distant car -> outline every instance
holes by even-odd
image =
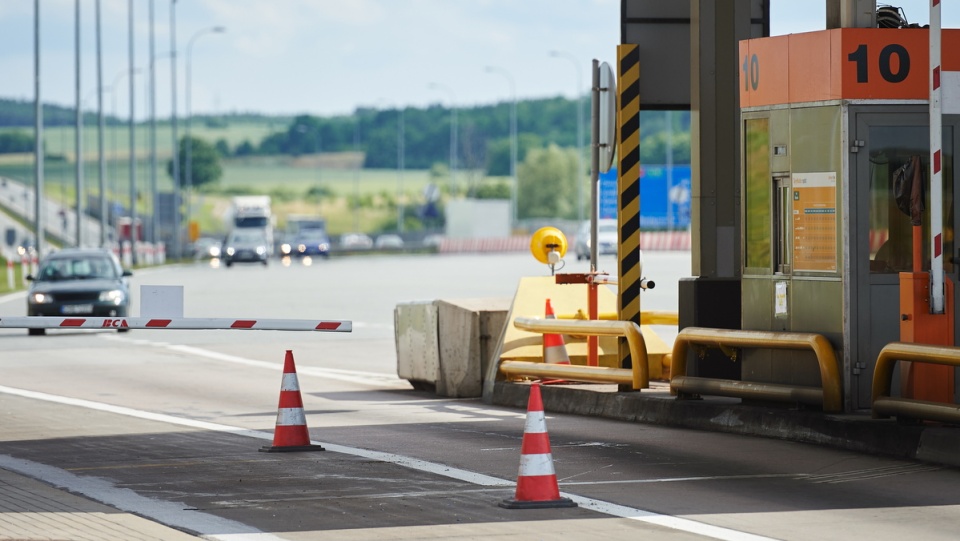
[[[374,246],[378,249],[398,249],[403,247],[404,243],[403,238],[396,234],[384,234],[377,237]]]
[[[616,254],[618,247],[618,224],[616,219],[600,219],[598,222],[598,242],[597,249],[598,255],[603,255]],[[584,221],[578,230],[575,242],[575,251],[577,260],[590,259],[591,253],[590,241],[591,233],[591,225],[590,221]]]
[[[373,247],[373,240],[368,235],[361,233],[349,233],[341,235],[340,246],[345,249],[369,249]]]
[[[315,256],[329,257],[330,244],[330,240],[325,230],[321,229],[311,229],[303,229],[293,238],[288,247],[288,253],[293,256],[301,257],[306,256]]]
[[[127,277],[132,275],[131,271],[123,269],[118,259],[112,252],[102,249],[65,249],[46,256],[41,262],[36,276],[31,275],[26,278],[31,282],[27,296],[27,316],[66,316],[127,317],[129,308],[130,295]],[[45,328],[28,328],[28,335],[45,335]],[[123,332],[129,329],[118,329]]]
[[[200,237],[192,246],[193,256],[197,259],[215,259],[221,257],[222,247],[222,242],[218,239],[207,237]]]
[[[229,233],[222,250],[222,260],[228,268],[234,263],[242,262],[261,263],[266,266],[270,254],[268,236],[261,228],[235,228]]]
[[[423,240],[423,245],[432,248],[439,249],[443,242],[445,236],[438,234],[431,234],[426,236]]]

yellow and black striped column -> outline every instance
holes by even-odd
[[[630,321],[640,324],[640,286],[641,278],[639,226],[640,222],[640,157],[639,150],[640,126],[639,115],[640,107],[639,84],[639,50],[637,44],[618,45],[618,102],[617,114],[618,136],[618,216],[619,238],[618,257],[619,317],[620,321]],[[620,367],[632,367],[632,361],[626,339],[619,338],[619,351]]]

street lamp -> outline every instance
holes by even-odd
[[[191,220],[192,190],[192,141],[190,137],[191,115],[191,94],[192,90],[191,81],[191,69],[192,47],[195,40],[204,35],[211,33],[221,33],[225,32],[225,28],[221,26],[214,26],[197,31],[189,40],[186,49],[186,99],[185,103],[186,115],[186,143],[185,172],[185,182],[187,189],[186,206],[187,220],[188,226]]]
[[[405,131],[404,110],[404,106],[398,106],[397,162],[398,174],[397,217],[397,229],[399,234],[403,234],[404,224],[403,225],[404,206],[402,201],[403,195],[403,178],[405,166]]]
[[[112,84],[107,91],[111,92],[112,110],[112,114],[115,123],[118,118],[117,103],[118,87],[123,77],[129,76],[133,77],[141,71],[137,68],[133,68],[132,70],[128,68],[123,70],[116,75]],[[111,130],[111,145],[113,158],[116,159],[117,153],[117,136],[118,126],[114,126],[114,130]],[[119,178],[116,164],[114,164],[113,171],[113,178],[111,183],[111,189],[115,197],[118,190],[117,182]],[[114,227],[117,227],[116,217],[114,217]]]
[[[584,149],[583,136],[584,127],[583,114],[583,97],[582,74],[579,60],[573,54],[566,52],[553,50],[549,52],[550,57],[565,58],[570,61],[576,70],[577,108],[577,133],[576,138],[577,156],[577,164],[578,168],[576,177],[578,202],[577,212],[578,220],[581,224],[584,220],[584,178],[583,153]]]
[[[504,76],[507,80],[511,90],[510,144],[511,144],[510,174],[512,183],[511,206],[512,224],[516,224],[517,220],[517,201],[518,191],[516,171],[517,163],[517,113],[516,109],[517,103],[515,84],[512,76],[506,69],[489,66],[484,69],[488,73],[498,73]]]
[[[436,89],[448,92],[451,97],[451,101],[450,105],[451,111],[450,153],[449,163],[450,175],[450,190],[452,195],[455,184],[455,172],[457,168],[457,138],[458,134],[457,117],[457,112],[454,103],[456,100],[456,96],[452,89],[438,83],[431,83],[427,86],[432,89]]]

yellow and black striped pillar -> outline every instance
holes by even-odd
[[[617,117],[618,135],[617,139],[618,175],[618,216],[619,238],[618,256],[619,320],[640,323],[640,306],[641,278],[639,226],[640,222],[640,162],[639,145],[640,139],[639,53],[638,46],[633,44],[618,45],[618,100]],[[626,340],[620,337],[618,348],[621,367],[632,367],[632,361]]]

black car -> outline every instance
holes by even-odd
[[[248,262],[268,264],[269,250],[269,244],[266,232],[259,228],[235,228],[230,233],[224,243],[221,251],[224,264],[228,267],[237,262]]]
[[[127,317],[129,308],[130,295],[127,277],[132,275],[131,271],[123,269],[117,257],[110,251],[103,249],[65,249],[46,256],[40,263],[37,275],[26,277],[31,282],[27,297],[27,316],[70,316]],[[45,328],[29,328],[29,335],[44,335]]]

